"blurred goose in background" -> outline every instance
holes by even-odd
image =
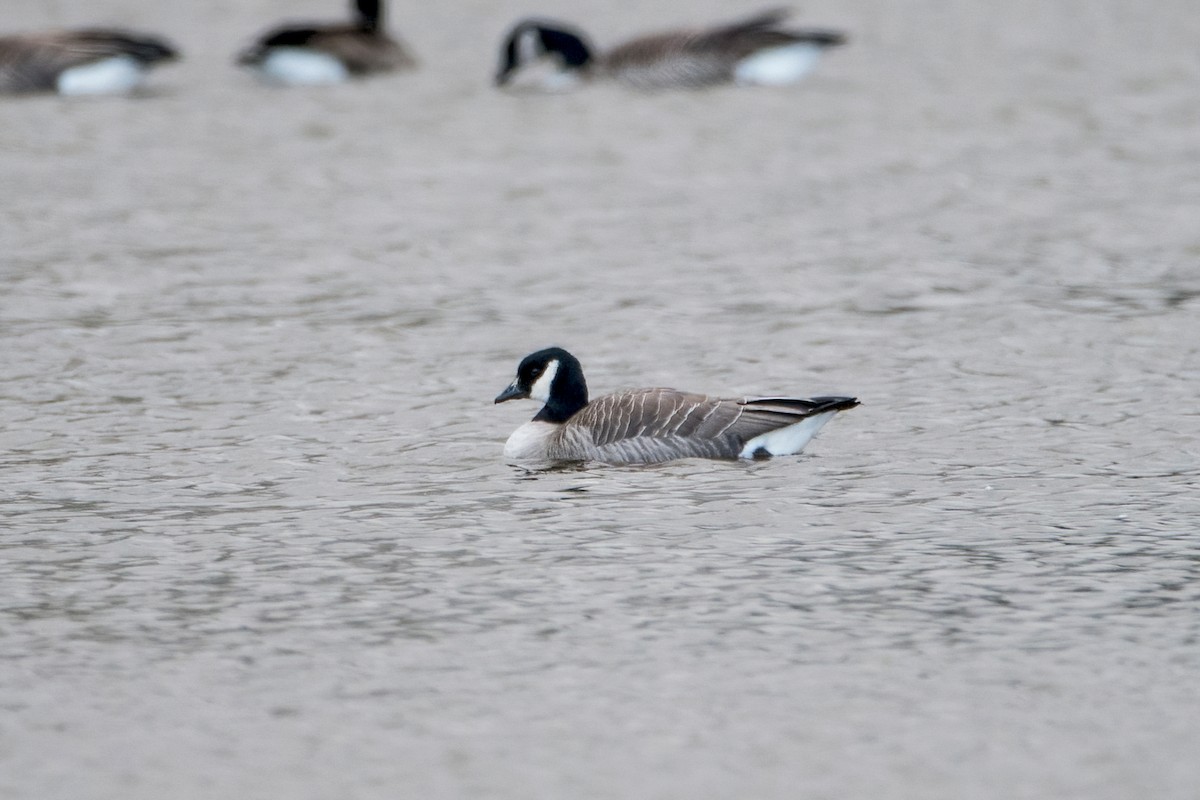
[[[638,89],[699,88],[724,83],[743,85],[783,85],[793,83],[813,69],[825,49],[845,43],[845,35],[835,30],[780,28],[790,12],[775,8],[729,24],[709,28],[667,32],[634,39],[598,56],[583,34],[570,26],[549,20],[528,19],[517,23],[505,40],[496,81],[498,86],[551,90],[568,88],[586,77],[608,77]]]
[[[403,44],[386,33],[384,27],[384,12],[382,0],[354,0],[354,21],[342,24],[299,24],[280,27],[265,34],[252,46],[239,55],[237,63],[257,69],[265,79],[288,85],[317,85],[339,83],[354,77],[415,67],[416,61]]]
[[[14,35],[0,37],[0,93],[55,92],[65,95],[89,95],[127,93],[140,85],[147,69],[156,64],[178,58],[176,49],[161,38],[125,30],[95,28]]]
[[[597,461],[616,464],[655,463],[690,457],[729,459],[798,454],[824,424],[839,412],[856,407],[859,401],[852,397],[722,399],[664,388],[619,391],[590,401],[580,362],[562,348],[548,348],[524,357],[511,384],[495,398],[495,404],[525,397],[545,404],[532,421],[518,428],[505,443],[504,456],[511,461],[550,462]]]

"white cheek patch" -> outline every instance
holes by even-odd
[[[538,60],[543,53],[540,38],[540,33],[533,29],[527,29],[519,35],[516,48],[517,54],[517,62],[522,65],[532,63]]]
[[[530,390],[530,395],[531,399],[544,403],[548,402],[550,398],[552,386],[559,367],[559,361],[556,359],[548,362],[541,376],[535,381]]]

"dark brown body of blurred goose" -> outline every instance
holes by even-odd
[[[845,43],[845,36],[841,32],[818,29],[795,29],[783,27],[788,11],[775,8],[738,21],[709,28],[672,31],[637,38],[599,55],[581,32],[568,25],[550,20],[528,19],[517,24],[506,37],[496,81],[498,85],[551,90],[566,88],[586,78],[610,78],[639,89],[699,88],[724,83],[747,85],[782,85],[796,82],[813,69],[825,49]]]
[[[350,22],[339,24],[291,24],[274,29],[264,35],[252,46],[239,54],[238,63],[256,69],[266,80],[287,85],[313,85],[339,83],[352,78],[416,67],[416,60],[401,42],[387,34],[384,25],[384,8],[381,0],[355,0],[352,6],[354,19]]]
[[[91,95],[129,92],[141,84],[145,71],[154,65],[177,58],[178,54],[173,46],[161,38],[143,33],[117,29],[93,28],[0,36],[0,93],[56,92],[66,95]]]

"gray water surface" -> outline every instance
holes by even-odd
[[[603,42],[674,23],[728,18],[729,5],[701,1],[642,10],[615,4],[459,4],[393,14],[424,63],[421,72],[328,90],[273,91],[234,71],[227,58],[252,32],[282,15],[333,16],[329,3],[136,4],[110,1],[23,7],[4,24],[18,30],[100,21],[170,32],[190,58],[154,76],[150,96],[102,101],[3,100],[0,118],[0,797],[83,798],[1195,798],[1200,779],[1200,317],[1200,15],[1190,2],[1045,4],[805,3],[803,21],[849,30],[854,40],[801,87],[641,96],[602,86],[559,97],[506,97],[488,87],[501,31],[534,9],[576,20]],[[596,392],[649,383],[729,395],[854,393],[864,404],[832,422],[802,457],[744,464],[688,461],[646,468],[585,467],[530,474],[502,463],[502,441],[535,407],[491,402],[524,354],[553,343],[577,353]]]

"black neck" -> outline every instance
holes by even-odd
[[[588,404],[588,389],[579,363],[572,357],[568,355],[560,359],[558,371],[551,387],[549,399],[533,420],[555,423],[564,423]]]
[[[583,36],[571,30],[544,27],[539,30],[543,44],[549,51],[558,53],[566,67],[581,69],[587,66],[593,59],[591,50]]]
[[[356,0],[355,5],[357,13],[357,24],[360,29],[372,32],[379,30],[382,26],[383,18],[382,0]]]

